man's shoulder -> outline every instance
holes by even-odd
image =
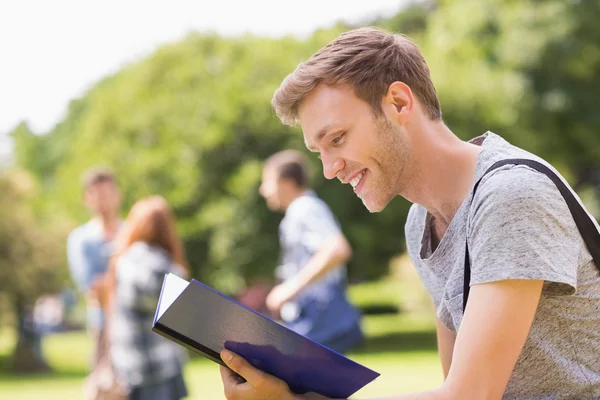
[[[78,242],[89,240],[90,237],[93,237],[94,231],[93,221],[90,220],[78,226],[71,231],[68,236],[68,240],[71,242],[77,241]]]
[[[542,204],[551,200],[559,200],[562,204],[564,201],[556,185],[549,176],[529,166],[521,164],[508,164],[489,172],[482,177],[476,192],[473,197],[473,205],[477,206],[480,202],[489,201],[508,202],[519,201],[529,203],[538,203]],[[547,167],[569,188],[571,188],[563,176],[548,163],[540,159],[532,159],[541,163]]]
[[[497,162],[510,159],[523,159],[537,162],[547,167],[569,188],[568,182],[550,163],[535,154],[511,144],[498,135],[488,132],[483,143],[483,148],[479,156],[477,176],[479,182],[475,193],[471,192],[473,197],[471,211],[477,211],[482,203],[492,203],[505,204],[511,208],[517,206],[516,202],[533,206],[538,204],[554,206],[553,202],[565,203],[557,187],[547,175],[527,165],[516,163],[503,165],[490,171],[489,169]]]
[[[470,230],[480,226],[485,221],[490,222],[495,226],[501,226],[505,229],[513,230],[524,229],[525,225],[535,227],[542,231],[551,231],[558,235],[566,235],[567,231],[570,235],[579,236],[571,213],[565,199],[554,182],[545,174],[525,165],[506,165],[496,170],[489,172],[482,180],[473,197],[469,212]],[[570,190],[574,197],[578,199],[577,195],[570,187],[567,182],[549,163],[542,163],[549,167]],[[519,223],[507,225],[507,221],[515,221],[517,215]]]
[[[326,202],[315,194],[311,192],[311,193],[298,197],[290,206],[286,212],[292,215],[305,216],[312,213],[331,213],[331,209]]]

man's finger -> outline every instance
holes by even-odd
[[[221,358],[229,368],[244,378],[250,384],[255,387],[259,387],[263,385],[267,377],[265,373],[255,368],[244,359],[238,355],[228,350],[224,349],[220,354]]]
[[[225,398],[229,400],[241,398],[248,398],[248,393],[249,389],[254,390],[251,386],[242,384],[246,381],[240,376],[234,372],[230,369],[224,366],[220,366],[220,372],[222,379],[224,388],[224,392]]]
[[[225,384],[230,385],[239,385],[245,383],[246,381],[245,379],[230,369],[224,366],[220,366],[220,372],[222,380]]]

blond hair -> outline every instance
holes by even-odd
[[[298,123],[298,109],[303,99],[320,83],[332,86],[347,84],[352,87],[356,96],[369,104],[376,116],[382,114],[381,101],[391,83],[400,81],[408,85],[421,103],[430,119],[435,120],[441,119],[441,108],[430,75],[429,69],[424,58],[416,45],[407,37],[396,34],[391,34],[376,28],[359,28],[342,34],[317,52],[308,60],[298,65],[295,71],[286,77],[274,94],[272,103],[277,115],[285,125],[294,125]]]

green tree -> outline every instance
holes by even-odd
[[[283,126],[275,116],[270,104],[271,95],[285,75],[292,70],[300,59],[304,59],[347,27],[341,25],[331,30],[322,30],[306,41],[289,38],[274,40],[248,36],[228,40],[214,35],[191,35],[183,42],[162,47],[149,58],[126,68],[96,85],[81,99],[73,103],[67,118],[39,142],[22,127],[15,133],[20,165],[39,174],[45,189],[43,200],[67,211],[81,221],[88,216],[81,205],[79,179],[82,172],[93,164],[107,164],[116,170],[125,194],[126,209],[138,198],[154,193],[163,194],[174,208],[195,275],[226,290],[235,290],[247,278],[257,275],[270,275],[277,262],[277,224],[282,216],[270,214],[257,192],[263,159],[282,148],[305,149],[300,129]],[[366,211],[348,188],[324,182],[320,174],[315,174],[315,189],[330,203],[356,248],[353,270],[356,276],[377,276],[386,271],[389,257],[402,250],[401,229],[384,216],[373,217],[394,232],[388,240],[376,239],[372,222],[365,222]],[[53,148],[55,156],[33,157],[33,150]],[[387,213],[406,215],[407,203],[398,202],[398,207]],[[315,171],[321,170],[317,157],[311,156]]]
[[[36,194],[37,189],[34,180],[28,173],[18,170],[6,170],[0,173],[0,243],[0,292],[11,305],[15,316],[18,341],[11,359],[11,368],[18,372],[31,372],[49,369],[41,354],[39,344],[40,338],[29,322],[28,312],[39,295],[49,293],[54,293],[62,288],[64,281],[64,258],[61,250],[60,237],[61,228],[65,224],[60,221],[53,225],[51,232],[43,228],[45,221],[33,213],[29,202]]]
[[[578,188],[590,185],[594,187],[598,198],[600,198],[600,116],[597,111],[598,97],[600,90],[600,32],[598,21],[600,17],[600,3],[596,1],[572,1],[564,3],[561,13],[565,26],[560,35],[552,37],[542,51],[539,61],[525,71],[530,81],[527,106],[523,108],[523,112],[532,131],[540,137],[539,149],[552,158],[570,167],[573,173],[573,181]]]
[[[43,186],[35,210],[61,212],[82,222],[88,216],[81,204],[80,174],[93,164],[106,164],[114,168],[124,189],[126,209],[138,198],[160,192],[173,205],[195,276],[226,291],[233,291],[251,276],[270,274],[277,262],[277,224],[282,217],[269,212],[257,194],[262,160],[276,151],[289,147],[305,151],[300,129],[282,126],[271,109],[270,98],[281,81],[296,65],[348,27],[341,23],[329,29],[321,29],[304,41],[295,38],[271,39],[250,36],[226,38],[208,34],[192,34],[180,42],[162,46],[147,59],[127,66],[93,86],[83,97],[71,103],[67,117],[48,134],[37,138],[23,124],[14,131],[18,164],[35,174]],[[366,22],[409,35],[420,45],[428,61],[441,100],[445,121],[464,140],[492,129],[515,144],[550,159],[573,181],[590,182],[599,164],[598,119],[592,109],[598,86],[598,5],[594,2],[470,0],[454,1],[444,0],[413,3],[390,17]],[[410,204],[397,198],[384,212],[370,216],[348,187],[326,181],[319,173],[321,166],[315,156],[310,158],[315,171],[315,189],[332,207],[356,251],[350,266],[353,279],[372,279],[386,273],[390,257],[404,250],[403,225]]]
[[[594,110],[600,79],[600,51],[597,44],[600,37],[600,28],[596,22],[600,14],[600,3],[588,1],[523,1],[519,2],[464,0],[462,1],[440,1],[428,19],[427,30],[422,39],[422,46],[429,62],[443,107],[445,120],[464,139],[470,138],[489,130],[495,131],[515,144],[540,155],[553,162],[576,186],[595,183],[598,187],[600,158],[600,120]]]

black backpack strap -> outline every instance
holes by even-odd
[[[557,187],[566,202],[578,229],[597,267],[600,269],[600,233],[592,220],[567,186],[550,168],[539,162],[528,159],[508,159],[501,160],[492,165],[476,183],[473,189],[473,198],[480,182],[486,174],[500,167],[508,164],[517,165],[525,165],[538,171],[549,177]],[[470,260],[468,248],[468,238],[465,250],[464,277],[463,306],[463,313],[465,311],[470,289],[470,279],[471,275]]]

